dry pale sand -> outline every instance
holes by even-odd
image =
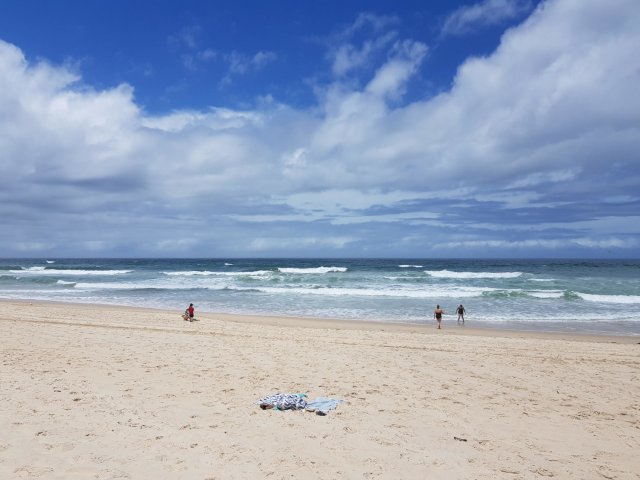
[[[640,338],[583,337],[463,330],[446,321],[443,331],[427,328],[205,314],[196,323],[183,322],[177,312],[125,308],[0,301],[1,368],[0,373],[0,478],[66,479],[87,478],[176,479],[384,478],[389,479],[524,479],[550,477],[569,479],[639,479],[640,467]],[[259,397],[279,391],[340,398],[347,401],[325,417],[302,411],[261,411],[255,404]]]

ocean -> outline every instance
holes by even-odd
[[[198,312],[214,312],[358,320],[433,325],[433,310],[438,303],[445,311],[444,328],[457,326],[455,310],[460,303],[466,308],[466,326],[478,327],[628,335],[640,335],[640,260],[557,260],[381,259],[283,259],[0,259],[0,298],[110,304],[171,309],[181,314],[189,303],[194,303]]]

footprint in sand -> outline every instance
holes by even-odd
[[[509,468],[500,468],[500,472],[509,474],[516,475],[520,474],[520,471],[515,469]]]
[[[541,476],[548,477],[554,477],[555,475],[554,473],[544,468],[537,468],[539,469],[531,470],[532,473],[535,473]]]
[[[28,478],[39,477],[45,474],[53,472],[52,468],[45,467],[27,466],[16,468],[13,473],[17,475],[17,478]]]

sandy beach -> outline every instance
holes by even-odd
[[[605,337],[482,330],[458,327],[449,317],[440,332],[436,328],[355,322],[197,314],[198,322],[183,322],[179,312],[104,306],[1,301],[0,478],[85,479],[262,479],[306,478],[321,479],[491,479],[495,478],[640,479],[640,346],[638,337]],[[305,411],[260,410],[257,399],[276,392],[307,394],[309,399],[320,396],[346,400],[324,417]]]

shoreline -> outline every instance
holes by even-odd
[[[182,309],[191,301],[200,312],[349,321],[373,321],[377,323],[419,326],[431,324],[435,305],[440,303],[446,312],[445,326],[456,326],[456,305],[464,303],[468,311],[466,327],[504,331],[558,332],[614,336],[640,336],[640,301],[638,280],[634,274],[640,264],[637,260],[629,263],[553,260],[499,260],[421,259],[345,259],[338,263],[325,259],[252,259],[228,262],[220,259],[137,259],[60,259],[52,265],[36,259],[2,262],[3,287],[0,296],[9,299],[116,304],[164,309]]]
[[[407,323],[381,321],[281,316],[275,315],[259,315],[196,311],[196,318],[214,319],[232,322],[280,327],[298,327],[316,329],[356,330],[371,331],[417,333],[431,333],[435,335],[452,335],[509,338],[526,338],[606,343],[640,344],[640,336],[583,332],[572,332],[501,328],[497,326],[471,326],[457,324],[456,320],[443,320],[443,327],[439,332],[435,327],[435,322],[423,325]],[[141,312],[157,312],[165,314],[180,316],[183,312],[160,308],[109,304],[69,302],[46,300],[26,300],[0,299],[0,305],[12,305],[17,308],[33,305],[53,305],[64,306],[72,310],[85,308],[128,311],[132,313]]]
[[[184,322],[176,311],[105,305],[0,301],[0,335],[3,339],[0,402],[0,478],[242,479],[247,478],[387,478],[534,479],[544,477],[639,479],[640,383],[640,348],[634,338],[495,331],[386,324],[196,313],[197,322]],[[310,400],[320,396],[344,401],[325,416],[302,411],[260,410],[257,400],[277,392],[306,394]]]

